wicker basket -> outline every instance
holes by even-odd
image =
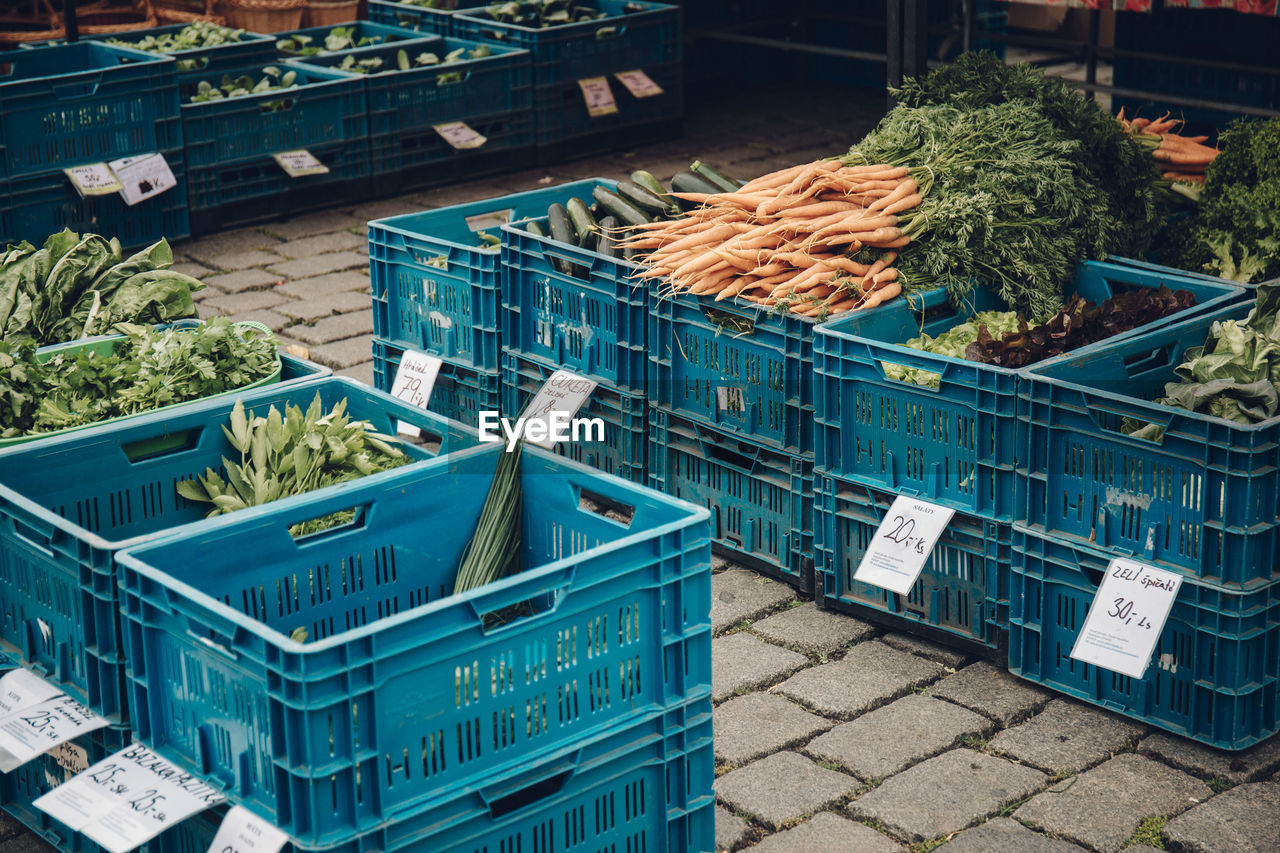
[[[156,15],[162,24],[187,24],[200,21],[222,25],[226,25],[226,19],[215,11],[215,0],[153,0]]]
[[[85,36],[106,35],[157,26],[158,20],[149,0],[143,0],[133,5],[114,5],[108,2],[100,2],[77,8],[76,12],[79,32]]]
[[[29,13],[0,14],[0,50],[8,49],[19,44],[55,40],[59,40],[65,37],[65,30],[60,13],[54,9],[48,0],[42,0],[31,4]]]
[[[312,27],[335,26],[352,22],[358,19],[360,0],[309,0],[302,19],[302,26],[307,28]]]
[[[259,33],[272,33],[296,29],[300,28],[302,16],[308,0],[220,0],[219,12],[226,17],[228,26]]]

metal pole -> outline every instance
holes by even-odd
[[[904,47],[903,34],[903,12],[904,0],[887,0],[886,13],[886,79],[890,87],[895,87],[901,84],[903,76]],[[889,109],[895,104],[891,95],[888,99]]]
[[[64,0],[63,5],[65,33],[65,41],[70,43],[78,40],[78,25],[76,15],[75,0]]]
[[[1090,85],[1096,84],[1098,56],[1098,46],[1100,30],[1100,11],[1095,8],[1089,10],[1089,21],[1087,42],[1085,48],[1085,82]],[[1087,96],[1090,100],[1094,100],[1094,90],[1087,90]]]

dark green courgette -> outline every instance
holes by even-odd
[[[555,202],[548,209],[548,225],[552,240],[570,245],[576,245],[576,239],[574,229],[565,206]],[[561,273],[572,274],[572,264],[552,256],[551,261],[554,268]]]
[[[638,170],[631,173],[630,180],[634,183],[649,190],[651,192],[660,197],[665,197],[667,191],[653,174],[644,170]]]
[[[690,172],[679,172],[671,179],[672,192],[689,193],[714,194],[722,192],[720,188],[705,178]],[[681,210],[686,211],[699,207],[699,203],[677,198],[676,200]]]
[[[619,181],[616,190],[619,196],[642,211],[648,213],[657,218],[664,218],[672,214],[675,210],[671,197],[660,197],[644,187],[630,181]]]
[[[616,217],[609,215],[599,220],[599,237],[597,249],[599,253],[608,257],[617,258],[622,256],[618,243],[622,235],[619,230],[619,223]]]
[[[611,190],[603,186],[596,186],[593,191],[593,198],[611,215],[615,216],[621,224],[630,226],[639,225],[649,222],[652,218]]]
[[[592,237],[597,229],[597,224],[587,205],[582,199],[575,197],[569,200],[566,206],[568,215],[572,224],[575,234],[575,244],[580,246],[584,245],[587,238]]]
[[[535,236],[543,237],[547,236],[546,231],[538,221],[532,220],[527,223],[526,228],[527,232]]]
[[[708,164],[698,160],[691,165],[690,171],[720,188],[724,192],[736,192],[744,183],[731,178]]]

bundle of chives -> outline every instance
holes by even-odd
[[[519,571],[521,552],[522,492],[520,467],[523,445],[521,441],[514,450],[501,454],[495,469],[494,478],[482,509],[475,533],[465,549],[455,583],[454,595],[500,580]]]

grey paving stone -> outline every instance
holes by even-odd
[[[294,325],[289,328],[290,335],[307,344],[315,345],[332,342],[358,336],[372,335],[373,330],[372,311],[364,311],[325,317],[308,326],[302,325]]]
[[[280,332],[291,322],[288,318],[272,310],[258,310],[245,312],[236,312],[229,315],[236,321],[251,321],[261,323],[266,326],[273,332]]]
[[[715,845],[717,851],[731,851],[736,849],[746,841],[750,834],[750,827],[748,823],[717,804],[714,811],[715,817]]]
[[[57,853],[57,849],[32,832],[28,831],[3,841],[3,847],[4,853]]]
[[[1073,773],[1085,769],[1135,745],[1147,729],[1141,724],[1108,712],[1066,699],[1055,699],[1027,722],[1001,732],[991,739],[989,746],[992,752],[1009,756],[1053,774]]]
[[[508,190],[487,179],[437,188],[416,195],[425,210],[450,206],[510,194],[514,189]],[[545,186],[550,186],[563,181],[553,180]]]
[[[358,337],[309,347],[310,359],[336,370],[353,367],[371,359],[371,343],[368,337]]]
[[[1082,848],[1069,842],[1041,835],[1029,829],[1017,821],[1006,817],[999,817],[961,832],[951,840],[935,849],[953,853],[1081,853]]]
[[[371,386],[374,384],[374,365],[372,360],[336,371],[337,374],[351,378]]]
[[[712,699],[718,701],[733,695],[737,692],[771,684],[808,664],[808,659],[802,655],[767,643],[744,631],[716,638],[712,642]]]
[[[206,277],[205,282],[214,286],[227,293],[237,293],[248,290],[262,289],[276,284],[283,280],[280,275],[257,269],[247,269],[224,274]]]
[[[960,830],[1031,794],[1043,786],[1047,777],[1037,770],[968,749],[955,749],[916,765],[886,780],[883,784],[854,800],[848,808],[854,817],[881,821],[891,833],[912,843],[925,841]]]
[[[718,799],[740,813],[751,815],[770,828],[782,828],[853,793],[859,784],[853,777],[821,767],[795,752],[779,752],[722,776],[715,781],[715,791]]]
[[[180,244],[178,249],[184,256],[200,261],[207,257],[236,252],[269,248],[278,243],[276,239],[257,228],[247,228],[204,236],[192,241]]]
[[[173,271],[199,279],[203,280],[206,276],[213,274],[213,271],[201,264],[189,261],[185,262],[174,263],[171,267]]]
[[[751,627],[752,632],[771,642],[802,652],[830,656],[842,651],[853,643],[867,638],[874,633],[875,627],[847,615],[821,610],[812,601],[758,620]]]
[[[1274,738],[1243,751],[1229,752],[1164,732],[1157,732],[1142,740],[1137,752],[1155,757],[1177,768],[1203,778],[1219,777],[1237,783],[1261,781],[1280,768],[1280,738]]]
[[[935,679],[943,673],[943,667],[931,661],[890,648],[876,641],[855,645],[842,660],[802,671],[781,684],[776,691],[797,700],[821,714],[842,719],[849,719],[879,706]]]
[[[956,703],[988,716],[1004,727],[1020,721],[1043,709],[1053,697],[1052,693],[1017,677],[985,661],[979,661],[942,679],[928,689],[927,693]]]
[[[272,290],[245,291],[233,294],[219,295],[205,300],[202,304],[211,306],[229,314],[259,310],[271,309],[293,300],[279,292]]]
[[[953,669],[957,669],[964,666],[973,657],[968,653],[947,647],[910,635],[899,633],[889,633],[879,638],[885,643],[894,648],[921,656],[937,662]]]
[[[231,271],[253,267],[258,267],[279,262],[282,256],[274,252],[258,249],[251,249],[207,256],[202,258],[206,263],[215,268],[227,271]]]
[[[278,255],[290,258],[299,259],[332,252],[355,249],[368,243],[366,238],[348,231],[335,231],[333,232],[295,239],[280,244],[272,250]]]
[[[762,692],[755,692],[727,700],[714,709],[715,752],[716,758],[736,765],[745,763],[770,753],[802,743],[831,727],[833,723],[808,712],[784,697]],[[715,643],[743,635],[737,634],[724,638],[718,638]]]
[[[890,838],[863,824],[852,821],[831,812],[824,811],[817,814],[792,829],[770,835],[759,843],[746,849],[752,853],[902,853],[905,848]]]
[[[354,208],[353,215],[359,220],[366,221],[380,219],[417,212],[426,208],[417,195],[410,195],[391,199],[385,199],[366,203]]]
[[[712,575],[712,588],[711,624],[713,632],[719,633],[743,620],[756,618],[768,611],[796,598],[794,591],[788,586],[744,569],[733,569]]]
[[[1076,842],[1102,853],[1120,850],[1145,818],[1175,815],[1209,798],[1213,793],[1204,783],[1180,771],[1145,757],[1130,753],[1117,756],[1095,768],[1058,784],[1019,807],[1012,816],[1045,831]]]
[[[226,312],[220,310],[207,302],[196,302],[197,314],[199,318],[206,320],[219,316],[225,316]]]
[[[1188,810],[1168,821],[1165,827],[1169,848],[1184,853],[1273,853],[1280,850],[1280,784],[1267,782],[1240,785]]]
[[[15,818],[3,810],[0,810],[0,841],[19,835],[27,831],[26,827]]]
[[[263,229],[286,241],[317,234],[349,229],[364,223],[360,218],[340,210],[330,210],[305,215],[286,221],[269,223]]]
[[[987,734],[995,725],[985,717],[950,703],[923,695],[909,694],[884,706],[838,726],[813,740],[804,751],[817,759],[837,762],[864,780],[887,777],[951,747],[962,737]]]
[[[308,278],[356,267],[367,267],[368,261],[366,257],[351,251],[341,251],[300,258],[275,264],[271,267],[271,271],[287,279]]]
[[[281,310],[289,316],[297,320],[310,321],[337,314],[370,309],[371,302],[368,294],[355,291],[342,291],[335,293],[319,295],[303,299],[289,300],[289,304],[282,306]]]
[[[280,286],[278,292],[299,299],[308,299],[348,291],[367,291],[369,287],[369,279],[367,271],[348,270],[309,278],[294,280]]]

